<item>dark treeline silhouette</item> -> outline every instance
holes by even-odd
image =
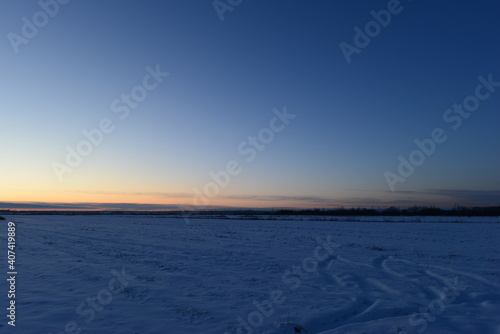
[[[282,215],[303,215],[326,216],[500,216],[500,206],[492,207],[473,207],[471,208],[458,206],[451,209],[445,209],[429,206],[413,206],[408,208],[402,209],[393,206],[385,209],[349,208],[327,209],[293,210],[277,210],[273,212],[273,214]]]
[[[285,215],[292,216],[302,216],[306,215],[311,216],[500,216],[500,206],[488,207],[470,207],[456,206],[450,209],[444,209],[431,206],[414,206],[402,209],[397,207],[392,206],[384,209],[366,208],[347,208],[325,209],[229,209],[210,210],[170,211],[125,211],[121,210],[103,211],[63,210],[0,210],[0,214],[5,215],[141,215],[188,216],[208,215],[217,216],[225,215],[254,216],[264,215],[269,216],[281,216]]]

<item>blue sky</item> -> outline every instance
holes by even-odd
[[[219,186],[216,196],[205,195],[207,206],[266,207],[311,207],[412,205],[499,205],[499,92],[492,92],[456,131],[442,119],[445,111],[475,93],[479,75],[500,82],[497,14],[500,6],[496,1],[401,1],[390,22],[348,63],[339,45],[344,42],[354,45],[355,27],[362,29],[375,18],[369,12],[387,10],[389,1],[245,1],[224,13],[221,21],[212,1],[71,1],[64,5],[54,1],[7,1],[2,1],[0,28],[3,34],[0,87],[4,93],[0,104],[3,123],[1,152],[3,156],[1,202],[120,203],[153,204],[166,207],[193,204],[194,194],[213,181],[208,173],[225,169],[228,161],[237,161],[243,171],[231,177],[226,187]],[[443,128],[448,138],[392,192],[383,173],[397,173],[400,155],[406,158],[417,148],[413,140],[428,138],[434,128]],[[58,177],[54,164],[66,165],[67,146],[74,148],[85,138],[81,131],[94,129],[107,117],[115,126],[78,166]],[[112,102],[141,85],[149,67],[170,73],[123,121],[111,108]],[[248,163],[237,147],[251,136],[256,136],[275,116],[272,109],[297,115]],[[33,24],[33,15],[57,4],[59,11],[26,42],[13,47],[12,34],[23,37],[23,16]]]

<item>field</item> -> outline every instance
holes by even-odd
[[[187,224],[183,219],[157,216],[83,216],[17,215],[7,217],[0,230],[1,274],[7,276],[7,221],[16,222],[16,260],[17,268],[16,297],[16,328],[10,328],[3,313],[0,332],[33,333],[109,333],[132,334],[164,333],[175,334],[198,333],[309,333],[500,333],[500,225],[497,218],[453,218],[423,218],[413,222],[392,218],[393,222],[357,221],[369,218],[334,221],[293,220],[290,216],[275,220],[223,219],[193,219]],[[8,285],[2,279],[0,304],[6,315]]]

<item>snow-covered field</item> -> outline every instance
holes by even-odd
[[[192,219],[188,226],[183,219],[154,216],[17,216],[0,223],[0,275],[5,276],[0,281],[1,333],[118,333],[122,334],[255,333],[500,333],[500,226],[497,219],[465,219],[465,223],[437,223],[428,218],[420,222],[389,223],[385,222],[199,219]],[[16,328],[7,325],[7,224],[8,220],[16,222],[17,259],[16,306]]]

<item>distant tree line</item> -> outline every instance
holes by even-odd
[[[470,207],[457,206],[451,209],[444,209],[431,206],[414,206],[402,209],[392,206],[385,209],[352,208],[322,209],[292,210],[277,210],[273,212],[273,214],[280,215],[302,215],[325,216],[500,216],[500,206],[488,207]]]
[[[484,207],[472,207],[456,206],[451,209],[444,209],[431,206],[414,206],[402,209],[394,206],[386,208],[349,208],[319,209],[226,209],[195,211],[188,211],[189,216],[219,216],[226,219],[228,215],[249,216],[281,216],[285,215],[294,216],[302,216],[306,215],[311,216],[500,216],[500,206]],[[111,211],[60,210],[0,210],[0,214],[9,215],[117,215],[150,215],[177,216],[187,214],[182,211],[125,211],[121,210]]]

